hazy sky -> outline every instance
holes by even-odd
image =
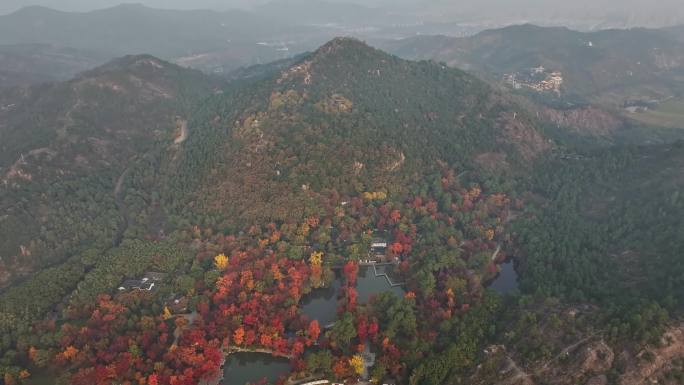
[[[546,17],[561,19],[565,17],[595,19],[610,18],[633,19],[636,24],[642,21],[647,24],[651,21],[665,24],[684,23],[684,0],[326,0],[338,2],[354,2],[369,6],[379,6],[390,9],[397,8],[413,8],[419,16],[429,16],[450,20],[466,18],[500,18],[504,17],[538,19]],[[27,5],[41,5],[64,10],[83,11],[112,6],[126,1],[118,0],[0,0],[0,13],[8,13]],[[270,0],[130,0],[127,2],[138,2],[153,7],[161,8],[190,9],[204,8],[222,10],[238,7],[247,8],[268,2]],[[319,0],[308,0],[314,2]]]

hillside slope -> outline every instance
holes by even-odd
[[[193,199],[205,214],[219,215],[232,221],[284,219],[314,209],[307,197],[326,191],[336,191],[342,194],[356,194],[367,191],[399,192],[441,163],[464,169],[472,169],[497,175],[524,173],[539,155],[550,149],[552,145],[536,127],[534,121],[513,103],[481,81],[461,71],[426,62],[409,62],[371,48],[357,40],[344,38],[334,40],[287,68],[265,79],[250,83],[219,97],[216,103],[224,106],[206,119],[213,121],[186,143],[179,174],[173,176],[179,180],[188,181],[186,175],[197,175],[201,158],[211,151],[218,155],[213,164],[204,164],[207,177]]]
[[[616,307],[646,299],[674,309],[682,306],[681,288],[684,272],[680,258],[684,245],[681,238],[683,230],[681,217],[684,206],[680,194],[683,184],[684,147],[681,141],[671,145],[618,148],[568,159],[561,159],[545,164],[537,173],[531,190],[543,198],[538,214],[531,220],[521,222],[521,249],[527,255],[520,267],[525,274],[522,283],[523,289],[558,296],[564,296],[576,301],[607,301],[607,305]]]
[[[518,100],[465,72],[432,62],[409,62],[348,38],[339,38],[302,57],[244,71],[230,85],[146,55],[121,58],[67,82],[0,93],[0,135],[7,139],[0,155],[0,217],[2,280],[15,283],[0,295],[1,367],[6,379],[59,375],[58,383],[89,384],[104,382],[195,383],[219,376],[223,346],[274,351],[303,362],[292,367],[297,379],[321,373],[337,382],[359,377],[351,365],[361,343],[378,352],[373,376],[411,385],[522,383],[583,384],[595,378],[633,385],[655,373],[676,376],[683,354],[680,326],[672,327],[660,345],[655,344],[682,309],[682,176],[683,144],[602,149],[557,144]],[[391,274],[405,281],[405,295],[383,293],[362,302],[356,289],[360,262],[369,257],[398,261]],[[335,281],[334,267],[341,267],[339,294],[333,299],[337,321],[325,332],[303,312],[303,297]],[[519,289],[502,296],[485,288],[509,257],[521,275]],[[118,290],[123,280],[141,277],[150,270],[167,274],[154,290]],[[374,236],[387,238],[388,246],[382,256],[369,253]],[[639,351],[645,347],[657,360],[650,364]],[[16,278],[37,270],[21,283]]]
[[[69,80],[78,73],[91,69],[103,63],[105,59],[96,54],[78,50],[38,44],[29,45],[12,45],[0,46],[0,88],[19,86],[26,86],[39,83]]]
[[[188,134],[183,131],[191,109],[200,99],[212,94],[214,87],[220,83],[198,72],[180,68],[150,56],[131,56],[117,60],[63,83],[8,90],[0,94],[0,135],[3,139],[0,145],[0,206],[4,214],[0,219],[3,235],[0,245],[4,273],[0,280],[3,286],[17,272],[26,272],[58,260],[75,251],[91,245],[110,245],[122,220],[117,212],[115,188],[124,171],[133,161],[161,143],[168,145]]]
[[[231,227],[268,220],[299,218],[318,209],[321,195],[334,192],[351,196],[370,191],[404,193],[425,174],[446,165],[496,178],[526,174],[536,158],[553,147],[522,109],[481,81],[460,71],[426,62],[408,62],[376,50],[354,39],[337,39],[282,69],[238,82],[221,93],[211,96],[221,83],[198,72],[183,69],[150,56],[132,56],[119,59],[64,83],[6,91],[0,95],[3,142],[0,146],[1,203],[6,212],[0,225],[12,237],[3,237],[0,248],[6,268],[5,283],[16,272],[26,272],[58,260],[74,251],[119,242],[126,234],[137,237],[200,223]],[[121,211],[125,200],[129,209]]]

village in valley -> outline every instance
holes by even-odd
[[[562,72],[548,69],[542,66],[538,66],[527,70],[514,73],[504,74],[503,79],[504,83],[516,90],[525,89],[531,90],[537,92],[552,92],[558,95],[560,95],[564,80]]]

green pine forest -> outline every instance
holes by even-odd
[[[377,322],[380,334],[373,343],[384,352],[372,375],[379,378],[391,374],[403,385],[484,383],[497,377],[496,358],[482,353],[489,345],[504,345],[517,364],[552,361],[565,345],[590,334],[625,350],[658,343],[663,332],[682,317],[684,294],[684,143],[585,146],[587,138],[567,133],[560,135],[502,91],[462,71],[429,61],[408,62],[349,39],[338,39],[291,63],[258,69],[260,76],[228,81],[181,68],[147,56],[123,58],[68,82],[1,96],[19,100],[17,110],[7,113],[8,125],[0,126],[0,235],[0,270],[14,273],[0,277],[0,369],[6,383],[28,384],[41,373],[55,373],[56,384],[82,384],[96,377],[82,368],[112,360],[106,353],[72,359],[65,349],[93,336],[77,335],[78,327],[92,328],[93,312],[113,308],[101,295],[114,295],[121,282],[152,270],[167,273],[166,283],[150,297],[124,298],[126,321],[99,330],[104,336],[110,328],[131,337],[121,352],[138,367],[137,384],[170,383],[170,369],[157,364],[166,355],[146,351],[135,337],[156,339],[178,325],[162,317],[168,296],[181,294],[189,299],[189,308],[208,320],[218,306],[211,301],[223,279],[212,258],[225,251],[230,261],[279,254],[292,269],[286,276],[308,270],[309,256],[302,245],[324,252],[329,265],[358,261],[373,226],[386,226],[404,249],[396,254],[411,266],[401,274],[415,298],[380,295],[369,305],[348,308],[325,339],[333,342],[328,351],[304,354],[297,369],[347,378],[338,358],[352,355],[362,322]],[[515,263],[520,288],[506,296],[491,291],[484,283],[496,269],[489,259],[495,241]],[[258,259],[244,267],[254,270],[259,292],[275,291],[276,277],[262,276]],[[345,229],[347,239],[362,246],[342,245],[342,238],[316,227],[319,222]],[[117,370],[102,383],[133,383],[135,374]],[[297,319],[286,318],[285,328],[310,337]],[[589,309],[572,321],[562,316],[571,306]],[[608,380],[617,383],[625,369],[618,365],[608,370]],[[426,331],[421,316],[429,311],[431,328]],[[447,291],[456,292],[456,304],[447,304]],[[187,124],[189,134],[179,142],[181,125]],[[282,241],[258,244],[278,233]],[[229,324],[231,341],[237,325]]]

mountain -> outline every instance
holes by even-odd
[[[29,85],[46,82],[64,81],[73,78],[76,74],[93,68],[103,63],[106,59],[94,53],[78,50],[46,45],[36,44],[34,45],[10,45],[0,46],[0,88]]]
[[[262,67],[229,84],[146,55],[124,57],[62,83],[11,89],[1,93],[0,216],[2,279],[6,289],[0,295],[0,329],[3,335],[0,369],[8,379],[21,375],[20,367],[31,364],[21,355],[6,354],[32,337],[27,327],[48,317],[69,334],[73,320],[92,315],[93,307],[129,298],[150,315],[137,319],[154,321],[177,288],[193,298],[188,306],[200,309],[222,273],[213,266],[241,264],[241,251],[215,259],[202,236],[238,243],[256,241],[262,228],[283,229],[294,238],[291,247],[284,242],[285,232],[253,264],[271,269],[288,260],[287,281],[308,282],[309,261],[307,243],[325,242],[333,218],[360,242],[369,242],[374,220],[390,214],[391,205],[407,205],[410,195],[425,194],[425,208],[416,211],[416,223],[394,224],[399,232],[415,233],[413,226],[441,227],[453,246],[440,252],[439,260],[414,270],[430,277],[447,268],[469,279],[473,304],[485,294],[478,277],[491,262],[493,242],[473,243],[468,272],[462,268],[467,258],[454,258],[458,245],[454,237],[485,238],[484,227],[500,227],[508,200],[502,192],[532,170],[535,164],[549,154],[553,146],[523,109],[482,81],[462,71],[429,62],[411,62],[392,56],[351,38],[338,38],[295,60]],[[121,292],[121,282],[152,271],[169,274],[160,290]],[[96,373],[79,362],[68,368],[55,368],[68,383],[93,383]],[[301,296],[295,293],[279,297],[262,296],[290,315],[283,325],[309,324],[309,320],[295,321],[296,305],[279,306]],[[38,350],[52,349],[45,360],[60,365],[62,339],[35,341]],[[331,243],[323,275],[333,277],[330,265],[347,253],[345,244],[334,251]],[[258,271],[256,290],[289,289]],[[148,346],[140,341],[141,372],[148,377],[156,359],[147,360]],[[186,383],[196,383],[205,374],[189,372],[184,358],[177,361]],[[115,338],[117,352],[124,333],[133,341],[143,337],[124,323]],[[431,244],[442,236],[415,241],[425,258],[433,258]],[[81,352],[103,351],[105,345],[73,342]],[[410,311],[400,296],[385,304],[394,311]],[[362,243],[347,246],[360,258],[367,254]],[[187,334],[179,332],[178,351],[186,351]],[[452,218],[434,214],[439,206],[454,213]],[[455,222],[473,224],[456,231]],[[44,375],[51,367],[30,369]],[[212,357],[209,374],[219,366]],[[176,383],[165,374],[160,383]],[[103,374],[114,379],[128,374]],[[494,192],[491,196],[482,194],[484,187]],[[110,314],[97,318],[109,323]],[[162,306],[147,304],[162,299]],[[456,213],[459,206],[469,213]]]
[[[383,10],[364,6],[356,3],[304,0],[276,0],[261,5],[255,8],[254,12],[262,16],[292,24],[305,25],[336,25],[340,27],[361,27],[373,25],[377,26],[389,22],[389,15]]]
[[[562,93],[566,98],[601,103],[617,108],[633,100],[661,100],[680,93],[683,85],[681,76],[684,66],[684,45],[674,39],[664,30],[635,29],[623,30],[609,30],[587,33],[577,32],[565,28],[537,27],[530,24],[485,31],[468,38],[451,38],[440,36],[422,36],[392,43],[387,47],[390,51],[403,57],[441,61],[460,68],[477,72],[498,80],[508,75],[511,80],[513,75],[521,83],[542,81],[528,78],[534,68],[542,67],[545,73],[560,72],[562,77]]]
[[[478,79],[459,70],[427,62],[409,62],[374,49],[355,39],[340,38],[332,41],[283,70],[277,67],[274,74],[220,96],[231,109],[211,118],[220,123],[226,133],[217,133],[212,126],[191,136],[185,147],[185,162],[197,166],[197,157],[206,157],[213,146],[217,159],[204,171],[209,177],[191,199],[204,215],[223,217],[231,223],[287,219],[311,209],[311,195],[334,189],[343,194],[357,194],[364,191],[401,191],[406,189],[408,181],[435,168],[439,162],[502,174],[519,174],[552,146],[522,109]],[[186,180],[181,166],[176,168],[179,179]],[[197,168],[187,168],[188,175],[197,175]]]
[[[529,116],[510,101],[479,80],[463,72],[427,62],[407,62],[371,48],[356,39],[336,39],[311,54],[268,70],[257,71],[258,77],[238,82],[216,95],[211,96],[218,83],[201,73],[177,67],[150,56],[128,56],[83,74],[68,82],[8,91],[0,95],[2,110],[0,173],[3,177],[3,205],[10,213],[0,223],[8,233],[21,228],[21,235],[3,238],[2,253],[8,271],[23,271],[57,260],[72,250],[105,245],[122,236],[119,194],[127,189],[148,203],[126,218],[129,232],[144,233],[153,229],[173,229],[186,222],[200,223],[211,219],[235,227],[238,223],[296,218],[316,207],[314,197],[332,189],[348,195],[368,191],[406,191],[409,181],[443,163],[494,174],[519,174],[552,147]],[[64,198],[59,205],[49,203],[69,191],[72,198],[88,195],[87,203]],[[85,214],[98,207],[111,215]],[[72,227],[78,217],[93,218]],[[28,193],[17,207],[16,197]],[[200,107],[197,102],[211,95]]]
[[[430,61],[408,61],[373,48],[354,38],[336,38],[309,54],[234,72],[229,83],[148,55],[125,56],[64,82],[0,91],[0,234],[0,260],[6,289],[0,295],[0,370],[6,379],[59,375],[59,383],[88,384],[103,382],[195,383],[219,376],[222,344],[264,348],[303,359],[293,369],[301,379],[320,372],[335,380],[358,378],[358,344],[367,343],[378,353],[373,377],[395,376],[400,384],[606,383],[608,377],[623,385],[643,383],[652,375],[677,377],[684,344],[677,319],[682,313],[682,171],[683,144],[586,146],[575,132],[547,126],[526,103],[530,101],[458,69]],[[405,280],[403,296],[388,292],[357,302],[358,261],[374,257],[371,247],[374,238],[387,239],[387,272]],[[337,319],[325,332],[303,312],[302,298],[339,280],[341,286],[332,301]],[[507,258],[521,275],[519,289],[501,296],[486,288]],[[123,281],[146,276],[156,282],[149,290],[127,290]],[[557,117],[558,121],[577,119],[570,114]],[[314,352],[305,349],[323,337]]]
[[[599,151],[580,149],[572,156],[558,157],[540,165],[527,190],[535,194],[536,206],[527,218],[516,220],[511,229],[518,239],[517,260],[521,291],[539,299],[524,303],[504,317],[503,328],[469,383],[480,384],[508,384],[526,377],[532,383],[574,384],[581,383],[605,383],[605,378],[613,378],[616,384],[630,385],[659,382],[669,384],[680,383],[681,368],[678,362],[684,348],[681,319],[683,300],[681,286],[684,281],[684,268],[680,255],[684,251],[683,226],[684,203],[680,193],[684,183],[684,141],[672,144],[644,146],[619,146]],[[548,298],[563,298],[559,302]]]
[[[267,22],[251,13],[240,11],[217,12],[211,11],[185,11],[165,10],[148,8],[138,4],[124,4],[115,7],[83,13],[62,12],[42,7],[27,7],[8,15],[0,16],[0,44],[47,44],[105,53],[114,56],[133,54],[151,54],[167,58],[172,58],[210,51],[229,48],[232,41],[238,42],[247,40],[255,43],[261,39],[266,39],[282,34],[285,25],[272,21]]]
[[[0,221],[3,234],[15,234],[1,238],[0,252],[4,273],[0,280],[3,286],[16,276],[56,262],[77,251],[94,246],[111,245],[121,225],[116,203],[116,189],[121,190],[126,168],[136,159],[158,145],[172,146],[174,141],[181,142],[186,134],[186,124],[192,105],[215,91],[222,83],[197,71],[189,70],[144,55],[124,57],[82,74],[67,82],[12,89],[0,92],[0,135],[4,139],[0,145],[0,205],[4,214]]]
[[[154,9],[138,4],[123,4],[115,7],[80,13],[59,11],[39,6],[25,7],[11,14],[0,16],[0,45],[21,46],[51,46],[55,50],[75,52],[84,52],[99,59],[98,64],[116,57],[132,54],[149,54],[210,73],[226,73],[241,67],[265,63],[289,57],[315,48],[339,33],[339,27],[307,25],[293,20],[291,24],[277,14],[283,11],[281,5],[275,4],[271,7],[260,8],[261,13],[254,11],[232,10],[227,11]],[[0,68],[13,66],[13,62],[4,64],[0,55]],[[92,64],[85,57],[80,67]],[[307,8],[302,2],[300,10]],[[29,75],[21,73],[22,78]]]

